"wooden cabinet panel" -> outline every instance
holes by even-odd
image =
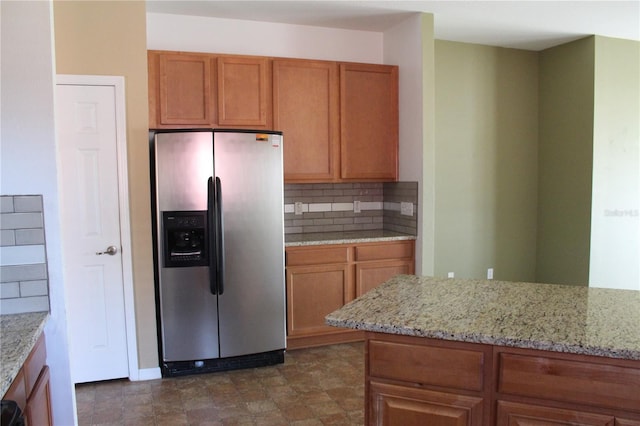
[[[47,426],[52,425],[52,421],[49,377],[49,367],[45,365],[46,357],[46,347],[44,334],[41,334],[34,346],[3,398],[15,401],[23,412],[27,425]]]
[[[283,60],[275,59],[273,63],[273,105],[274,127],[285,135],[284,152],[284,178],[286,182],[332,181],[337,178],[339,159],[339,112],[338,89],[338,68],[336,63],[325,61],[297,60]]]
[[[29,425],[34,425],[43,426],[52,425],[52,417],[50,395],[50,382],[49,367],[45,366],[42,370],[35,384],[32,392],[28,400],[26,408],[26,416]]]
[[[349,180],[398,180],[398,67],[385,65],[355,64],[340,64],[341,160],[341,178]]]
[[[158,96],[159,115],[158,124],[165,125],[207,125],[211,123],[212,114],[211,105],[211,57],[207,55],[181,54],[162,53],[158,57],[158,83],[159,87]]]
[[[303,247],[286,250],[286,262],[287,266],[314,265],[341,263],[347,263],[350,259],[350,247],[345,245],[343,246],[331,246],[309,247]]]
[[[640,426],[640,419],[638,420],[625,419],[621,418],[616,418],[615,421],[615,426]]]
[[[325,316],[341,307],[368,289],[375,287],[398,273],[414,273],[414,257],[402,259],[382,259],[384,252],[388,256],[403,255],[414,252],[414,240],[376,243],[363,251],[363,258],[376,259],[363,262],[356,262],[353,255],[362,247],[369,246],[369,243],[290,247],[286,248],[287,306],[287,348],[297,348],[359,340],[363,339],[364,335],[362,331],[338,328],[325,325]]]
[[[581,362],[554,358],[547,356],[528,356],[506,353],[500,353],[498,391],[507,394],[537,397],[559,401],[597,405],[603,407],[640,411],[640,369],[609,364],[603,359],[602,363]]]
[[[413,426],[434,425],[459,426],[482,426],[482,399],[477,397],[459,395],[380,383],[373,381],[370,384],[369,425],[383,426],[392,425]]]
[[[265,128],[270,127],[270,100],[269,62],[267,58],[253,57],[220,56],[217,60],[218,73],[217,78],[218,118],[217,123],[222,126],[246,126],[254,128]]]
[[[31,351],[23,367],[26,390],[27,394],[30,394],[34,388],[43,368],[44,368],[46,360],[46,349],[44,335],[41,335]]]
[[[4,396],[3,399],[12,400],[16,402],[22,410],[26,406],[27,398],[27,394],[25,384],[24,376],[24,372],[23,368],[21,368]]]
[[[484,351],[470,350],[407,344],[374,340],[370,340],[368,344],[369,362],[368,371],[371,376],[402,381],[475,391],[482,391],[484,384],[484,372],[483,367],[487,361]]]
[[[394,276],[400,274],[414,274],[414,260],[394,260],[392,261],[381,261],[356,264],[356,298],[378,286]]]
[[[497,418],[496,425],[501,426],[520,426],[573,425],[614,426],[614,416],[596,414],[579,411],[562,409],[510,402],[502,401],[498,401],[497,408]]]
[[[352,299],[353,290],[349,276],[349,267],[345,264],[289,267],[286,274],[287,298],[287,331],[289,336],[309,335],[318,333],[339,332],[340,329],[325,325],[324,317],[328,314],[339,308]]]
[[[356,247],[355,261],[379,260],[396,259],[414,259],[414,241],[394,241],[384,243],[366,244],[360,245]]]

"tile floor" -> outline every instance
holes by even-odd
[[[275,366],[138,382],[122,380],[76,385],[76,393],[79,425],[173,425],[294,425],[298,426],[317,425],[364,425],[364,346],[362,342],[288,351],[285,356],[285,363]]]

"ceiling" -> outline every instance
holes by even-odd
[[[147,0],[147,11],[151,12],[273,22],[367,31],[382,32],[417,12],[426,12],[434,15],[435,38],[440,39],[530,50],[540,50],[593,34],[617,38],[640,40],[640,0],[626,1],[611,0],[605,1],[542,0],[538,1],[497,1],[467,0],[431,1],[305,0],[273,1],[269,0],[254,1],[182,0]]]

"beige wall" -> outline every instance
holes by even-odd
[[[593,169],[593,177],[589,285],[594,286],[640,290],[640,182],[640,42],[597,36],[595,40],[595,71]]]
[[[540,116],[538,238],[536,280],[542,282],[587,285],[589,278],[589,269],[592,174],[593,156],[594,96],[594,36],[579,40],[540,52]]]
[[[461,278],[485,278],[488,268],[494,268],[494,279],[532,281],[535,277],[538,118],[538,56],[535,52],[437,40],[435,46],[435,171],[435,276],[446,276],[449,271]]]
[[[144,1],[54,1],[54,18],[56,74],[117,75],[125,77],[130,207],[135,295],[139,365],[139,369],[158,368],[158,363],[155,312],[151,229],[148,136],[148,99],[146,49],[146,11]]]

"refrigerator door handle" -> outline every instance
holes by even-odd
[[[213,182],[213,177],[209,177],[207,184],[207,211],[208,233],[208,243],[209,247],[208,251],[209,261],[209,278],[210,292],[215,295],[218,292],[216,279],[217,275],[217,244],[214,243],[216,230],[215,205],[215,188]]]
[[[215,177],[215,186],[216,232],[216,278],[218,290],[218,294],[222,295],[224,291],[224,273],[225,257],[224,236],[223,231],[224,229],[221,181],[219,177]]]

